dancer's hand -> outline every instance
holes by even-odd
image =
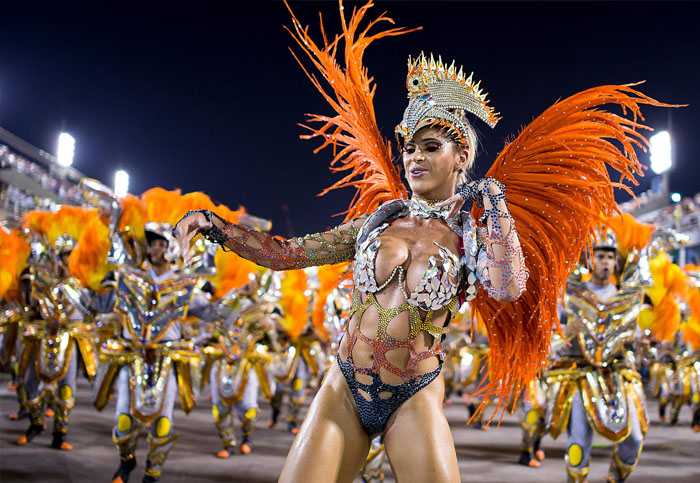
[[[493,178],[483,178],[477,181],[474,181],[458,186],[454,195],[436,205],[437,208],[452,205],[448,215],[452,217],[458,214],[467,201],[476,201],[480,207],[486,205],[486,200],[493,196],[497,196],[504,193],[504,189],[502,184]]]
[[[457,215],[468,200],[474,199],[479,188],[477,180],[457,187],[455,194],[449,198],[437,204],[435,208],[442,208],[446,206],[451,206],[450,210],[447,217],[451,218]]]
[[[183,252],[188,252],[192,238],[202,231],[212,227],[212,223],[202,211],[189,211],[184,217],[179,220],[173,229],[173,234],[177,240],[180,247]]]

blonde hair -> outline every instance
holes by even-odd
[[[466,157],[466,164],[457,179],[457,186],[467,182],[469,179],[469,175],[475,163],[477,151],[478,139],[477,134],[473,126],[465,117],[462,121],[464,125],[465,129],[466,140],[462,142],[455,140],[459,148],[463,150]]]

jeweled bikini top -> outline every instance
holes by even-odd
[[[449,208],[437,209],[418,199],[412,199],[407,201],[395,200],[386,203],[370,216],[360,230],[356,244],[354,278],[355,287],[363,293],[377,293],[384,289],[398,276],[399,286],[406,298],[407,303],[426,311],[435,311],[445,308],[457,295],[462,285],[462,268],[465,272],[465,288],[467,299],[471,300],[476,294],[476,265],[478,252],[476,238],[476,231],[471,218],[467,213],[462,214],[462,225],[454,218],[448,218]],[[465,254],[463,258],[436,242],[438,253],[429,257],[428,265],[416,287],[409,294],[406,287],[405,272],[406,268],[402,265],[394,267],[389,277],[381,283],[376,279],[376,260],[381,244],[380,236],[393,220],[407,215],[428,218],[442,219],[463,241]]]

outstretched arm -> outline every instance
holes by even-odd
[[[198,233],[245,258],[258,264],[276,271],[287,270],[334,263],[350,260],[354,255],[355,240],[364,218],[356,219],[325,232],[312,234],[301,237],[286,239],[275,237],[240,224],[230,224],[212,212],[200,211],[190,213],[177,223],[175,232],[183,247],[187,247],[192,237]]]

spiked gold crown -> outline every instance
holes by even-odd
[[[441,56],[436,61],[432,53],[429,59],[422,52],[416,59],[409,58],[406,84],[408,92],[409,104],[404,113],[403,121],[396,127],[396,132],[405,139],[410,139],[421,128],[430,123],[444,124],[454,130],[464,139],[468,138],[465,122],[465,112],[474,115],[493,128],[500,119],[499,114],[488,104],[487,95],[480,87],[480,82],[474,82],[472,73],[466,76],[462,67],[456,68],[454,61],[448,66],[442,62]]]

